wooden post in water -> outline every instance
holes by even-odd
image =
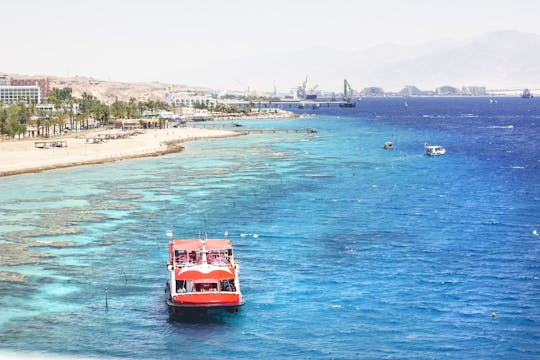
[[[107,310],[108,308],[108,288],[106,288],[105,291],[106,308]]]

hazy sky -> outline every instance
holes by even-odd
[[[29,74],[76,75],[123,81],[157,81],[219,87],[241,88],[255,84],[263,88],[258,71],[241,74],[242,69],[235,69],[236,58],[255,58],[268,54],[272,56],[289,56],[297,50],[322,47],[349,52],[387,43],[407,45],[418,44],[440,38],[466,39],[488,31],[511,30],[540,34],[540,0],[393,0],[367,1],[277,0],[271,1],[241,0],[215,1],[131,0],[85,1],[61,0],[35,1],[19,0],[15,1],[1,0],[0,5],[0,26],[3,35],[0,45],[0,72]],[[220,75],[214,70],[227,71],[227,67],[238,75],[233,79]],[[286,86],[291,86],[301,81],[305,74],[300,74]],[[261,68],[260,73],[266,72],[264,79],[273,78],[267,71],[278,71]],[[272,84],[268,83],[265,90],[271,90]]]

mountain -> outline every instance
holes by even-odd
[[[433,90],[437,87],[447,85],[456,87],[467,86],[484,86],[490,89],[513,88],[531,88],[536,89],[540,87],[540,61],[540,35],[511,31],[498,31],[459,41],[451,39],[439,39],[413,46],[386,44],[357,51],[339,51],[323,45],[305,49],[301,47],[301,38],[296,52],[280,53],[270,43],[266,54],[251,55],[250,51],[236,52],[230,57],[210,59],[196,67],[186,69],[180,65],[176,68],[164,68],[162,76],[166,82],[180,79],[181,83],[204,84],[207,88],[190,86],[191,89],[210,92],[209,88],[246,91],[249,87],[251,95],[261,91],[271,92],[275,84],[279,93],[291,93],[308,77],[308,90],[316,85],[322,90],[342,91],[343,79],[347,79],[355,89],[360,90],[366,87],[382,87],[386,91],[397,91],[408,85],[414,85],[423,90]],[[157,82],[136,83],[103,81],[84,77],[65,78],[50,76],[52,87],[72,86],[74,94],[78,96],[85,91],[107,102],[114,101],[115,97],[124,100],[134,97],[138,99],[162,99],[171,85]],[[174,89],[183,89],[186,85],[174,85]],[[351,48],[358,46],[351,37]]]
[[[248,52],[211,68],[205,66],[204,71],[210,86],[224,87],[228,84],[241,84],[244,89],[248,86],[265,90],[271,90],[274,83],[280,91],[290,91],[300,84],[308,73],[308,88],[318,83],[322,89],[341,90],[343,78],[347,78],[354,88],[359,89],[369,86],[382,87],[386,90],[398,90],[407,85],[415,85],[424,90],[432,90],[439,86],[448,85],[459,87],[466,85],[486,86],[488,88],[503,88],[538,87],[540,83],[540,63],[536,61],[540,56],[540,35],[511,31],[499,31],[486,33],[477,37],[461,41],[449,39],[440,39],[414,46],[408,46],[388,44],[357,51],[337,51],[324,46],[299,50],[285,54],[269,53],[264,55],[250,56]]]
[[[60,88],[71,87],[73,96],[80,98],[83,92],[91,94],[101,101],[108,103],[112,103],[116,99],[124,101],[129,101],[131,97],[138,100],[159,100],[164,101],[166,93],[172,89],[179,90],[188,89],[205,93],[211,93],[211,89],[200,87],[189,87],[185,85],[176,85],[157,82],[129,82],[107,81],[81,76],[65,77],[45,75],[34,75],[8,74],[9,78],[22,79],[35,79],[48,78],[50,83],[50,88]]]
[[[376,63],[367,71],[365,62],[360,61],[347,70],[369,83],[381,84],[385,87],[397,89],[406,84],[414,84],[426,89],[433,89],[438,86],[445,85],[459,86],[466,85],[479,85],[491,88],[526,87],[537,87],[540,83],[540,64],[534,60],[540,57],[540,36],[510,31],[488,33],[476,38],[464,42],[442,41],[415,48],[412,52],[407,49],[396,48],[394,60]],[[373,59],[374,54],[367,53],[359,55]]]

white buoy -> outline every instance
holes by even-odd
[[[538,231],[535,229],[533,229],[532,234],[536,236],[538,236]]]

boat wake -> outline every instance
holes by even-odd
[[[510,129],[514,128],[514,125],[509,125],[505,126],[503,125],[499,126],[495,125],[493,126],[489,126],[479,127],[477,128],[494,129]]]

